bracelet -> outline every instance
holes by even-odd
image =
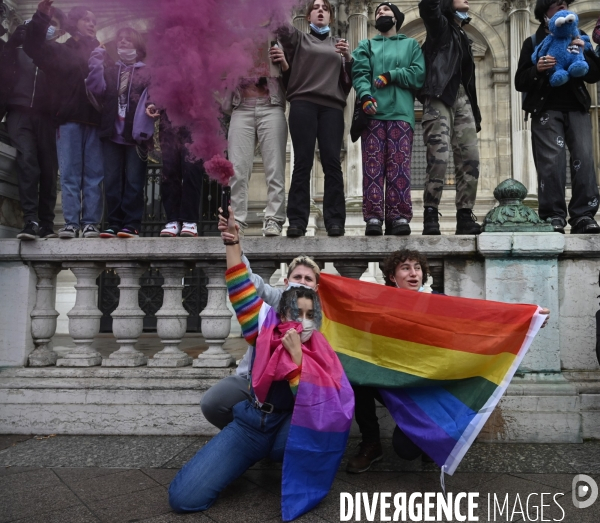
[[[240,243],[239,239],[235,241],[223,241],[223,244],[227,246],[231,245],[235,245]]]

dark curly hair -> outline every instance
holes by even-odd
[[[316,329],[320,329],[322,320],[322,312],[319,298],[316,292],[312,289],[301,287],[291,287],[282,293],[277,312],[282,320],[283,321],[289,316],[294,322],[299,320],[298,298],[306,298],[312,300],[313,304],[313,319]]]
[[[83,6],[74,6],[69,12],[66,19],[66,26],[63,28],[72,35],[75,35],[77,32],[77,24],[79,20],[85,17],[88,12],[92,13],[92,10],[87,7]]]
[[[385,280],[385,285],[387,286],[396,287],[396,285],[390,278],[395,275],[396,269],[400,264],[406,262],[407,260],[416,261],[420,264],[423,274],[422,284],[426,282],[429,274],[429,268],[426,256],[418,251],[406,249],[402,249],[391,254],[382,262],[381,267]]]
[[[545,23],[544,18],[549,8],[557,3],[557,0],[537,0],[534,10],[534,16],[539,22],[543,24]],[[562,0],[568,7],[575,0]]]

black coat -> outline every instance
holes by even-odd
[[[36,65],[45,72],[48,80],[53,87],[56,107],[55,115],[59,123],[74,122],[90,125],[100,125],[100,115],[89,102],[87,95],[84,81],[88,73],[88,60],[92,50],[99,45],[98,40],[83,38],[77,40],[70,38],[67,42],[62,44],[46,41],[46,33],[50,22],[50,18],[37,10],[27,27],[24,50],[33,60]]]
[[[515,87],[517,91],[527,93],[522,99],[522,107],[525,112],[535,116],[545,109],[550,109],[547,104],[550,99],[551,90],[556,88],[550,86],[548,74],[537,72],[537,66],[530,60],[535,47],[530,36],[523,43],[515,76]],[[581,78],[572,78],[565,85],[575,99],[579,102],[582,111],[588,111],[591,105],[591,98],[583,82],[594,83],[600,80],[600,60],[593,51],[585,51],[585,58],[590,67],[587,75]],[[544,25],[542,23],[536,32],[536,44],[539,45],[547,35]]]
[[[104,76],[106,84],[106,91],[104,97],[101,99],[103,106],[99,136],[103,139],[108,139],[112,138],[115,127],[115,123],[118,113],[118,84],[120,79],[119,74],[119,65],[114,63],[109,64],[105,63]],[[150,74],[147,67],[136,67],[133,72],[133,78],[130,79],[131,84],[128,90],[128,108],[125,114],[125,121],[124,138],[128,141],[133,142],[133,123],[136,110],[141,96],[150,83]]]
[[[455,73],[458,64],[462,61],[465,47],[470,54],[471,70],[467,72],[467,78],[463,77],[462,81],[471,104],[478,132],[480,128],[481,116],[477,101],[475,78],[475,67],[471,49],[471,42],[459,26],[441,11],[440,0],[421,0],[419,4],[419,13],[426,27],[427,35],[423,48],[426,65],[426,78],[423,86],[418,93],[418,98],[422,101],[428,97],[455,99],[458,91],[459,84],[454,85],[454,92],[446,92],[451,80]]]

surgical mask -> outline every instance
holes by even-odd
[[[137,57],[137,50],[135,49],[118,49],[118,53],[119,57],[122,61],[126,63],[130,63],[135,61]]]
[[[50,25],[47,30],[46,36],[46,40],[51,40],[55,37],[56,33],[56,27]]]
[[[327,33],[330,31],[330,27],[328,26],[322,27],[318,27],[312,23],[310,23],[310,28],[317,33],[322,35]]]
[[[307,285],[295,282],[288,282],[288,284],[287,289],[294,288],[302,288],[314,290],[315,289],[312,289],[308,286]]]
[[[464,21],[468,19],[469,19],[468,12],[455,11],[455,17],[459,19],[460,21]]]
[[[315,329],[315,324],[313,320],[307,319],[303,319],[301,323],[302,323],[303,330],[300,334],[300,338],[302,343],[306,343],[310,338],[312,334]]]
[[[390,16],[380,16],[375,23],[375,27],[379,32],[384,33],[388,32],[390,30],[395,26],[395,22],[394,17]]]

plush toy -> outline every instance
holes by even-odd
[[[587,49],[593,50],[588,36],[579,34],[578,25],[578,16],[572,12],[563,10],[557,12],[549,21],[548,26],[550,34],[536,47],[532,56],[532,61],[535,65],[541,57],[549,55],[555,58],[557,62],[552,71],[549,82],[552,87],[556,87],[565,84],[571,77],[575,78],[585,76],[589,70],[589,66],[585,60],[583,50]],[[582,39],[586,45],[584,49],[571,43],[576,38]]]

